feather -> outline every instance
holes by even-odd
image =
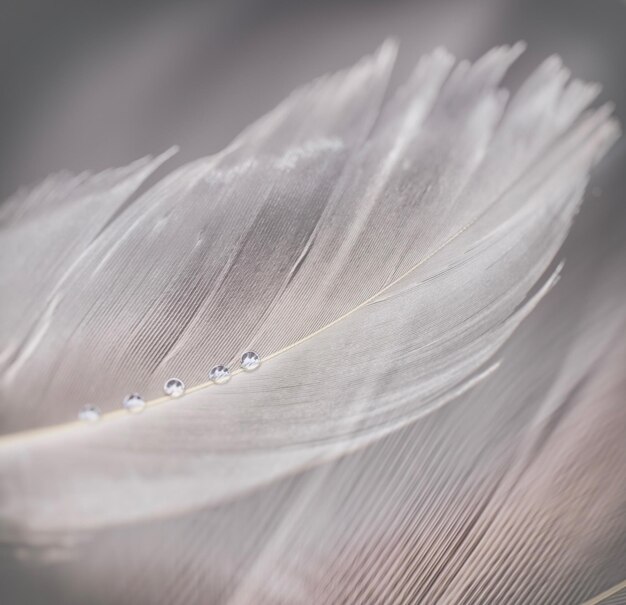
[[[139,186],[169,155],[92,177],[57,177],[11,201],[2,217],[1,245],[22,261],[2,263],[2,280],[13,292],[3,300],[1,365],[0,512],[2,540],[25,554],[71,544],[67,574],[88,568],[84,597],[104,578],[98,567],[131,579],[134,569],[118,569],[117,552],[132,549],[143,566],[164,536],[191,569],[208,557],[210,574],[197,579],[208,602],[494,602],[504,593],[506,602],[549,602],[552,594],[588,594],[582,575],[567,593],[561,584],[579,572],[588,544],[568,551],[579,518],[558,516],[558,506],[542,508],[578,436],[578,413],[584,417],[591,402],[608,410],[583,436],[591,442],[619,401],[623,352],[615,343],[626,318],[615,302],[621,293],[617,267],[606,266],[593,297],[559,314],[556,303],[576,290],[555,286],[562,267],[555,261],[582,200],[590,170],[620,134],[608,106],[587,111],[599,88],[571,79],[556,57],[548,59],[511,98],[499,84],[523,46],[495,48],[471,66],[440,49],[421,59],[407,83],[391,96],[387,89],[396,49],[389,43],[350,70],[319,80],[295,93],[218,154],[184,166],[133,198]],[[188,602],[180,574],[166,586],[125,585],[119,602]],[[259,351],[263,366],[253,373],[235,372],[227,386],[207,383],[208,369],[220,363],[232,367],[247,350]],[[529,314],[550,353],[542,356],[521,337],[506,349],[501,364],[497,354]],[[548,526],[554,556],[540,571],[532,567],[533,545]],[[160,397],[161,384],[175,374],[192,387],[180,401]],[[84,403],[96,403],[107,413],[91,427],[71,421]],[[144,413],[135,417],[117,409],[130,391],[150,399]],[[598,531],[610,536],[608,518],[620,493],[598,508]],[[59,231],[35,242],[21,236],[39,233],[52,214]],[[577,339],[569,343],[572,314],[582,319]],[[533,586],[532,574],[546,574],[546,584]],[[165,553],[152,562],[159,574]]]
[[[1,241],[3,254],[0,260],[0,273],[3,296],[3,311],[0,323],[0,337],[3,343],[2,360],[4,381],[9,380],[12,359],[17,353],[22,342],[26,341],[35,320],[55,305],[51,302],[98,235],[124,206],[148,176],[170,156],[169,152],[153,160],[147,158],[134,163],[127,167],[94,175],[86,173],[75,176],[68,173],[54,175],[32,190],[22,189],[0,207]],[[29,342],[35,343],[37,338],[30,335]]]

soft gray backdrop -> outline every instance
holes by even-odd
[[[286,0],[242,0],[87,2],[80,0],[5,0],[0,11],[0,80],[2,87],[0,114],[0,198],[5,198],[22,185],[34,183],[55,170],[101,169],[125,164],[140,156],[159,152],[177,143],[182,149],[172,165],[219,150],[247,125],[273,107],[294,88],[316,76],[349,65],[379,45],[388,36],[396,36],[402,44],[396,77],[401,78],[420,54],[442,44],[461,57],[476,58],[495,44],[526,40],[530,47],[512,75],[522,77],[544,57],[557,51],[578,77],[602,82],[606,98],[615,101],[622,124],[626,115],[625,74],[622,63],[626,55],[626,4],[618,0],[320,0],[313,2]]]

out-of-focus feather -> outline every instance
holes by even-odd
[[[585,602],[583,605],[624,605],[626,602],[626,581],[625,581],[606,591],[597,597]]]
[[[10,367],[24,342],[35,344],[37,337],[31,331],[41,316],[51,312],[56,303],[55,293],[60,291],[96,238],[142,183],[171,153],[167,153],[153,160],[147,158],[134,163],[127,167],[94,175],[88,173],[77,175],[66,173],[54,175],[32,190],[23,189],[0,206],[0,241],[2,248],[0,259],[0,287],[2,291],[2,315],[0,320],[1,362],[4,368]]]
[[[521,534],[547,482],[524,485],[536,467],[556,478],[576,430],[567,423],[599,392],[588,385],[612,384],[596,405],[613,406],[620,387],[617,356],[604,359],[623,318],[614,306],[615,278],[609,269],[592,307],[578,309],[587,324],[560,368],[531,361],[537,352],[520,346],[497,368],[493,357],[554,283],[558,270],[550,269],[579,206],[591,167],[619,133],[607,107],[584,113],[598,88],[572,80],[556,59],[548,59],[510,100],[498,84],[521,47],[495,49],[471,67],[440,50],[421,60],[409,82],[383,105],[394,52],[388,44],[373,58],[296,93],[219,155],[184,166],[122,209],[132,187],[101,218],[96,230],[65,249],[57,271],[42,283],[38,312],[1,327],[14,338],[2,354],[3,437],[0,441],[0,511],[5,539],[27,544],[81,530],[97,530],[105,562],[87,547],[88,561],[115,568],[114,551],[125,541],[118,523],[144,522],[133,530],[139,552],[157,540],[154,518],[187,514],[168,523],[180,556],[207,556],[194,533],[215,544],[209,599],[237,602],[493,602],[504,590],[515,603],[516,591],[563,591],[553,583],[534,588],[523,577],[542,523]],[[142,416],[111,413],[95,426],[66,425],[83,403],[95,402],[109,412],[132,390],[154,399]],[[206,386],[208,368],[257,349],[266,363],[255,373],[235,376],[227,386]],[[157,400],[162,382],[173,374],[198,387],[180,401]],[[563,547],[577,523],[547,507],[556,549]],[[188,602],[185,597],[154,595],[142,584],[132,602]],[[558,429],[552,468],[536,457]],[[554,560],[559,581],[578,570],[575,552],[571,563]],[[7,283],[29,280],[23,269],[6,264]],[[48,242],[32,248],[30,264],[51,253]],[[23,222],[18,216],[1,235],[10,239]],[[566,421],[555,429],[550,419],[570,408]],[[127,170],[141,180],[150,164]],[[333,465],[321,463],[360,450]],[[7,302],[17,318],[18,297]]]

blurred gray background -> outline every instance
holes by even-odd
[[[90,2],[83,0],[3,0],[0,18],[1,129],[0,150],[0,196],[3,200],[21,185],[33,184],[58,169],[85,170],[122,165],[146,154],[155,154],[177,143],[182,149],[167,168],[221,149],[244,127],[270,109],[297,86],[325,72],[348,66],[392,35],[402,43],[395,78],[401,80],[420,54],[442,44],[459,56],[474,59],[494,45],[526,40],[529,48],[510,76],[513,85],[548,55],[557,52],[577,76],[604,84],[604,98],[614,100],[622,124],[625,120],[626,3],[621,0],[321,0],[306,3],[293,0],[255,0]],[[624,155],[617,150],[607,162],[614,165]]]

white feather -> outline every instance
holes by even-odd
[[[510,99],[499,83],[523,47],[496,48],[470,67],[439,49],[421,60],[407,84],[383,103],[396,49],[389,44],[351,70],[322,79],[297,92],[217,155],[180,168],[128,203],[138,186],[168,155],[90,178],[59,177],[12,201],[4,213],[0,244],[11,253],[2,264],[4,346],[1,358],[0,514],[6,539],[35,545],[42,536],[74,536],[88,529],[120,541],[119,524],[147,523],[147,546],[156,519],[181,517],[214,529],[229,561],[214,583],[235,581],[238,590],[225,590],[232,602],[344,602],[369,602],[360,589],[401,602],[461,602],[469,589],[463,577],[473,569],[449,532],[465,515],[458,503],[467,497],[468,512],[495,505],[494,523],[508,523],[500,499],[503,468],[477,468],[462,497],[451,488],[480,456],[480,427],[491,426],[494,451],[503,455],[508,423],[519,413],[535,428],[519,451],[532,451],[544,423],[560,408],[570,389],[603,355],[623,317],[608,308],[604,330],[580,340],[593,349],[574,349],[557,381],[530,402],[522,389],[511,389],[509,407],[499,405],[515,364],[498,367],[498,351],[550,290],[560,272],[553,264],[578,209],[590,170],[620,134],[607,106],[585,112],[599,88],[571,80],[556,58],[548,59]],[[445,583],[390,582],[382,543],[365,577],[356,577],[357,554],[325,584],[318,575],[343,547],[355,553],[369,513],[382,523],[365,541],[397,541],[426,514],[433,532],[421,538],[456,570]],[[246,350],[258,350],[264,363],[255,373],[237,373],[227,385],[207,384],[208,369],[220,362],[232,366]],[[381,502],[337,512],[343,482],[371,494],[378,487],[373,478],[358,484],[365,468],[381,482]],[[167,400],[159,395],[164,380],[175,374],[192,387],[182,400]],[[285,546],[293,539],[313,561],[314,587],[303,591],[302,561]],[[150,400],[144,414],[131,416],[119,409],[124,394],[138,391]],[[96,403],[107,413],[94,427],[71,422],[84,403]],[[273,533],[255,526],[255,505],[262,512],[276,506],[284,516]],[[246,533],[250,539],[255,564],[240,561],[234,549]],[[424,578],[437,566],[435,561],[405,571]],[[444,426],[429,434],[429,416],[438,410]],[[460,518],[437,518],[438,500]],[[284,494],[291,482],[301,481],[296,497]],[[410,490],[399,498],[404,510],[394,509],[395,490]],[[392,561],[411,556],[397,545]],[[492,502],[476,488],[485,479]],[[485,425],[471,426],[477,414],[486,414]],[[352,452],[344,461],[311,469]],[[36,241],[51,219],[56,227]],[[386,457],[405,468],[398,476]],[[263,588],[263,580],[276,568],[276,577]],[[485,558],[501,556],[491,547]],[[409,471],[415,482],[401,483]]]

